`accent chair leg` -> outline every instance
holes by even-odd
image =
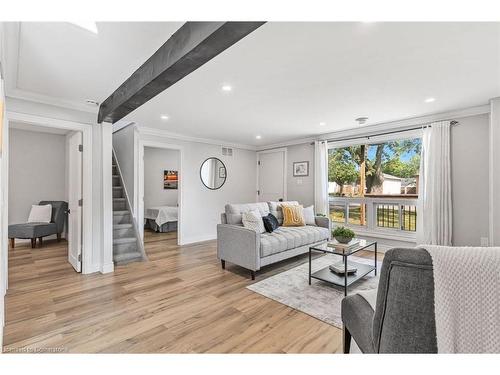
[[[221,258],[221,263],[222,269],[225,269],[225,260],[222,260]]]
[[[251,271],[251,279],[254,280],[255,280],[255,271],[251,270],[250,273]]]
[[[31,248],[35,248],[36,246],[36,240],[37,239],[33,238],[31,240]]]
[[[57,242],[60,242],[61,240],[61,233],[57,233]]]
[[[15,238],[11,238],[10,241],[11,244],[11,248],[15,248]]]
[[[344,354],[348,354],[350,353],[351,335],[347,328],[346,328],[344,324],[343,333],[343,350]]]
[[[43,238],[41,237],[40,236],[39,241],[40,247],[44,246],[43,245]]]

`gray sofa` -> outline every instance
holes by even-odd
[[[251,271],[252,280],[255,280],[255,271],[259,270],[264,266],[308,252],[310,246],[322,243],[328,240],[331,234],[330,227],[330,220],[326,217],[315,217],[316,225],[309,225],[302,227],[282,227],[283,215],[280,205],[284,202],[261,202],[259,203],[237,204],[229,204],[225,206],[225,212],[221,216],[221,223],[217,227],[217,256],[224,269],[227,261],[245,268]],[[280,227],[272,233],[258,233],[242,226],[242,213],[257,209],[263,217],[271,213],[278,219]]]
[[[385,255],[380,276],[380,280],[374,310],[363,296],[356,294],[345,297],[342,302],[342,319],[344,327],[344,353],[348,353],[352,336],[363,353],[437,353],[437,345],[434,306],[434,287],[432,258],[425,249],[409,249],[397,248],[388,251]]]
[[[68,208],[68,203],[63,201],[40,201],[38,205],[43,205],[52,204],[52,214],[50,223],[29,223],[13,224],[8,226],[8,236],[11,242],[11,247],[15,248],[15,239],[31,239],[31,246],[33,249],[36,245],[36,239],[39,239],[40,245],[42,247],[42,238],[51,235],[56,235],[59,242],[67,220]]]

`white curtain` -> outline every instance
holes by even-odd
[[[429,127],[425,128],[423,134],[419,181],[419,201],[417,213],[417,244],[451,245],[452,237],[452,205],[450,147],[450,121],[432,123]]]
[[[314,179],[314,188],[315,210],[317,214],[328,215],[329,208],[328,205],[328,146],[326,141],[315,141],[315,148]]]

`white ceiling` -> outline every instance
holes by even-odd
[[[170,37],[182,24],[182,22],[163,23],[157,22],[97,22],[98,31],[97,35],[73,24],[62,22],[22,22],[15,25],[17,36],[17,78],[16,85],[18,90],[43,97],[50,101],[73,104],[77,108],[85,107],[85,99],[92,99],[101,102],[105,99]],[[95,108],[89,107],[88,110],[95,111]]]
[[[196,137],[218,139],[228,142],[261,146],[358,126],[353,119],[367,115],[371,124],[486,104],[490,98],[500,96],[500,23],[271,23],[266,24],[125,118],[140,125]],[[25,91],[81,103],[88,98],[103,100],[157,49],[182,24],[178,23],[98,23],[99,32],[97,36],[69,24],[53,23],[22,23],[20,33],[18,87]],[[230,84],[234,89],[230,92],[221,91],[222,84]],[[423,103],[429,96],[437,99],[432,103]],[[169,121],[160,120],[160,114],[168,114]]]

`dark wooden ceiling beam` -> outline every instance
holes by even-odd
[[[98,116],[98,123],[105,122],[115,123],[163,91],[194,71],[262,25],[265,22],[187,22],[178,30],[140,67],[113,93],[100,105]]]

